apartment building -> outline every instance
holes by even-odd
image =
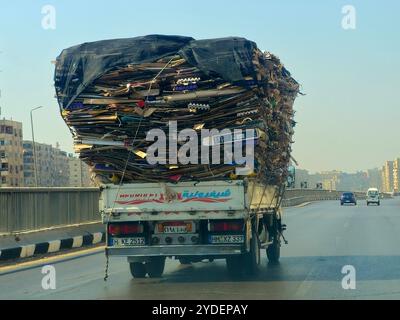
[[[58,146],[54,147],[52,145],[35,142],[35,148],[37,163],[37,187],[65,187],[69,186],[69,171],[68,156],[67,152],[60,150]],[[25,185],[29,187],[36,187],[34,159],[33,141],[24,141],[23,144],[24,151],[23,155],[24,171],[24,177]]]
[[[399,193],[400,191],[400,158],[397,158],[397,159],[393,161],[393,190],[395,193]]]
[[[23,142],[22,123],[17,121],[2,119],[0,122],[0,170],[1,176],[0,183],[0,187],[24,187],[23,164],[23,147],[22,140]]]
[[[90,178],[90,173],[89,166],[84,163],[83,161],[78,158],[75,157],[71,154],[69,154],[68,163],[69,161],[69,186],[72,187],[89,187],[93,186],[93,185]]]
[[[385,192],[393,192],[393,185],[394,181],[393,174],[393,169],[394,161],[386,161],[383,167],[382,168],[382,191]]]

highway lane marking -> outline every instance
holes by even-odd
[[[47,257],[36,260],[19,263],[15,265],[0,267],[0,276],[3,275],[22,271],[39,267],[44,265],[62,262],[91,255],[100,253],[105,250],[105,245],[100,247],[93,248],[82,250],[76,252],[68,253],[51,257]]]

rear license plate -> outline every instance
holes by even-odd
[[[141,237],[138,237],[134,238],[112,238],[112,245],[115,246],[123,247],[130,246],[134,246],[145,245],[145,238]]]
[[[171,225],[167,222],[165,223],[160,223],[158,224],[156,229],[158,233],[176,234],[185,233],[192,233],[194,230],[193,223],[183,223],[179,224]]]
[[[210,235],[209,238],[209,242],[214,244],[225,243],[244,243],[244,236],[242,235]]]
[[[186,226],[164,226],[163,229],[163,233],[187,233],[188,231]]]

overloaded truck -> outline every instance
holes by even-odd
[[[280,256],[281,236],[285,227],[282,223],[280,203],[282,198],[283,186],[270,186],[244,179],[235,181],[213,180],[205,182],[189,181],[175,184],[149,183],[140,184],[106,185],[102,191],[102,209],[103,221],[107,226],[107,251],[110,256],[128,257],[131,273],[135,278],[162,276],[166,257],[174,257],[184,264],[203,260],[226,259],[228,271],[233,275],[254,274],[260,269],[260,250],[266,250],[269,261],[277,262]]]
[[[260,265],[260,251],[265,250],[270,262],[278,262],[283,231],[281,203],[289,172],[294,121],[293,105],[300,87],[277,57],[268,52],[261,52],[254,42],[238,37],[204,40],[178,36],[152,35],[127,39],[108,40],[82,44],[64,50],[56,60],[55,85],[61,115],[72,133],[75,149],[81,159],[90,166],[93,179],[101,188],[101,215],[107,231],[106,256],[127,257],[133,277],[160,277],[163,273],[166,257],[174,257],[184,264],[204,260],[225,259],[231,275],[256,274]]]

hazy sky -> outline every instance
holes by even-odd
[[[149,34],[175,34],[191,36],[198,39],[231,36],[242,36],[256,42],[261,49],[270,51],[279,56],[285,65],[302,85],[302,91],[307,95],[298,98],[295,105],[297,122],[293,155],[302,167],[314,171],[336,169],[350,171],[381,166],[385,160],[400,156],[400,105],[398,95],[400,87],[400,1],[277,0],[217,1],[155,1],[115,0],[111,1],[53,0],[42,1],[10,0],[0,0],[0,80],[2,116],[24,122],[24,138],[31,140],[29,114],[31,108],[42,105],[46,108],[35,112],[35,137],[37,141],[54,144],[58,141],[63,149],[72,152],[72,141],[69,131],[59,115],[57,102],[54,97],[53,80],[54,67],[51,63],[64,48],[84,42],[113,38],[131,37]],[[348,4],[356,8],[356,30],[344,30],[341,25],[342,17],[342,7]],[[56,30],[46,30],[42,28],[42,7],[49,4],[56,8]]]

